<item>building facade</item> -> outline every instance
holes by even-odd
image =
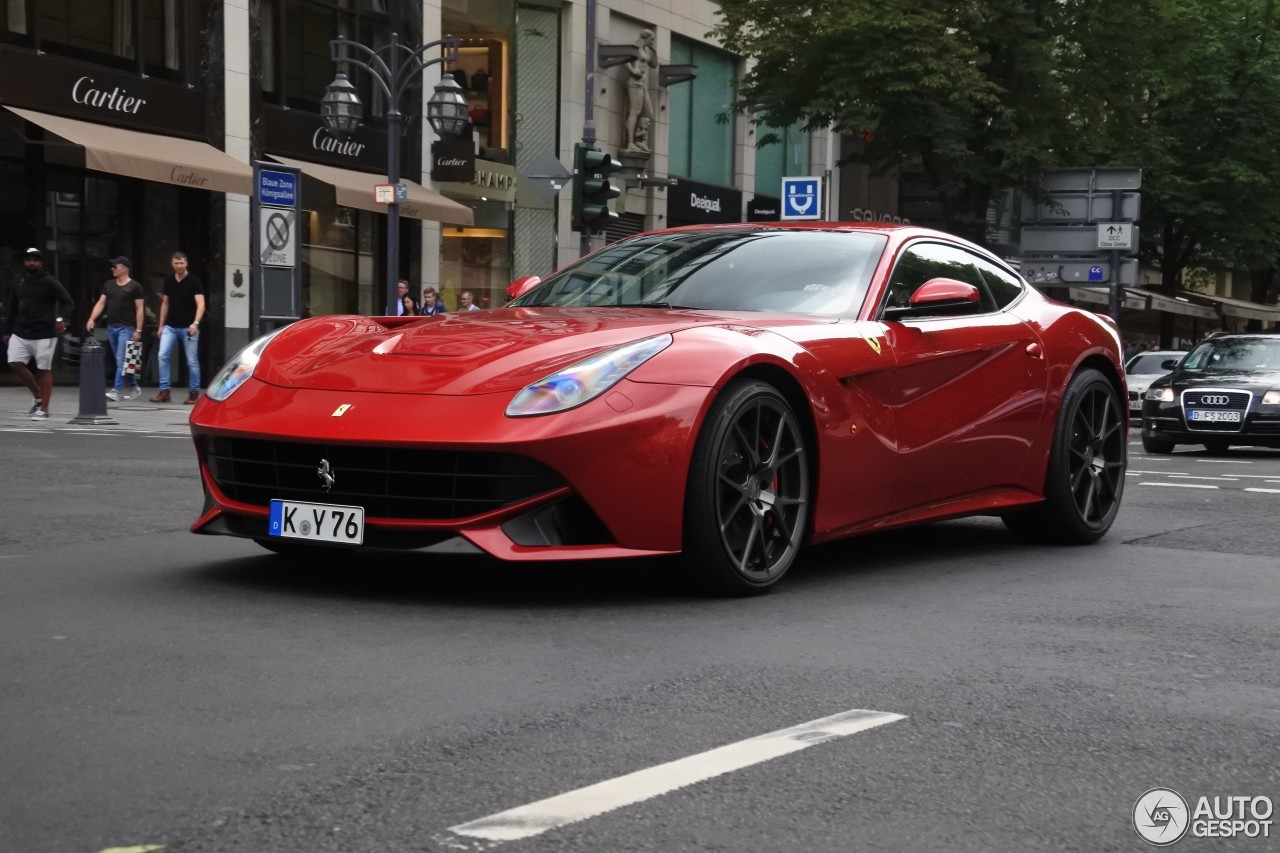
[[[428,66],[400,105],[408,120],[400,145],[401,173],[411,195],[401,208],[399,270],[416,294],[433,286],[452,310],[465,289],[482,308],[502,305],[507,284],[519,275],[545,275],[580,255],[581,236],[569,227],[570,186],[549,193],[538,172],[550,161],[572,169],[574,147],[586,134],[587,86],[592,88],[595,145],[624,160],[625,191],[613,204],[620,217],[607,233],[591,237],[592,249],[630,233],[683,224],[776,219],[782,176],[823,176],[831,219],[858,205],[835,166],[842,143],[831,134],[765,127],[733,111],[735,83],[747,66],[705,36],[715,25],[714,1],[612,0],[595,4],[597,67],[587,69],[588,0],[0,0],[0,258],[16,273],[18,252],[35,244],[78,301],[72,329],[81,329],[117,254],[130,257],[153,323],[172,252],[184,251],[208,290],[209,310],[200,348],[205,377],[253,337],[252,164],[284,164],[299,171],[298,261],[302,282],[301,315],[382,312],[388,218],[371,187],[387,181],[386,97],[360,70],[347,70],[364,103],[364,123],[350,138],[331,135],[320,116],[320,102],[336,71],[328,43],[339,34],[377,49],[395,32],[402,43],[427,43],[448,35],[460,39],[458,59],[448,69],[466,95],[477,167],[472,181],[432,180],[434,131],[421,119],[444,64]],[[640,62],[606,62],[604,47],[645,53]],[[57,378],[76,382],[74,366],[63,363]]]

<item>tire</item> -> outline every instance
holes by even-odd
[[[1127,442],[1122,403],[1112,384],[1096,369],[1084,369],[1073,377],[1063,397],[1048,461],[1045,485],[1045,501],[1032,509],[1004,516],[1005,525],[1017,536],[1064,544],[1086,544],[1098,540],[1109,530],[1121,505],[1127,462]]]
[[[1229,441],[1220,440],[1211,440],[1203,442],[1204,447],[1211,453],[1219,454],[1226,453],[1230,447]]]
[[[1167,455],[1173,452],[1175,445],[1174,443],[1158,439],[1150,438],[1143,436],[1142,441],[1142,445],[1145,452],[1157,455]]]
[[[754,379],[731,382],[713,404],[695,444],[688,479],[684,517],[684,552],[687,565],[705,590],[714,594],[739,596],[761,594],[773,587],[788,572],[807,534],[810,512],[810,477],[807,441],[798,419],[786,399],[772,386]]]

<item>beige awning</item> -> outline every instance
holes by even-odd
[[[1254,320],[1280,322],[1280,306],[1267,305],[1216,295],[1206,294],[1190,291],[1182,291],[1181,295],[1193,300],[1204,300],[1218,306],[1218,310],[1222,315]]]
[[[1218,316],[1211,308],[1201,305],[1194,304],[1183,298],[1172,298],[1165,295],[1151,292],[1139,291],[1145,293],[1150,303],[1150,308],[1158,311],[1208,320],[1217,320]]]
[[[386,176],[304,161],[273,154],[272,159],[296,168],[311,177],[334,186],[338,205],[386,214],[386,205],[374,200],[374,185],[387,184]],[[454,225],[469,226],[473,224],[473,213],[471,209],[419,184],[409,180],[401,179],[407,190],[408,200],[399,206],[401,215],[417,219],[442,222]]]
[[[212,191],[248,195],[252,193],[253,169],[207,143],[89,122],[8,106],[9,111],[55,135],[83,148],[86,168],[103,172]]]

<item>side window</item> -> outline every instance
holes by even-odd
[[[995,265],[981,258],[975,258],[974,261],[987,284],[996,308],[1002,309],[1010,304],[1022,294],[1024,286],[1020,279]]]
[[[995,311],[995,305],[985,281],[974,265],[975,258],[960,249],[937,243],[915,243],[903,251],[890,277],[887,296],[884,307],[907,307],[910,303],[910,296],[922,285],[933,278],[942,277],[954,279],[975,286],[982,296],[983,311]]]

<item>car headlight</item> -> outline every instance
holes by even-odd
[[[1280,404],[1280,390],[1270,390],[1263,395],[1262,402],[1264,404]]]
[[[668,347],[673,341],[672,334],[665,334],[606,350],[527,386],[518,393],[506,409],[506,416],[514,417],[543,415],[563,411],[581,405],[600,395],[642,364]]]
[[[1174,394],[1173,389],[1169,387],[1163,388],[1149,388],[1145,395],[1145,399],[1163,402],[1174,402]]]
[[[206,396],[218,402],[224,401],[252,375],[267,344],[286,327],[281,327],[252,342],[241,350],[221,369],[208,386]]]

